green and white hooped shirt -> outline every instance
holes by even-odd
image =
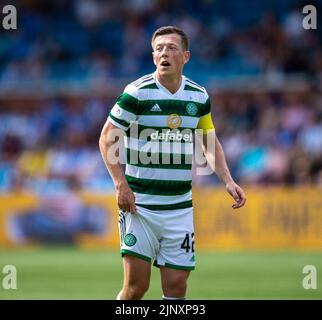
[[[192,207],[192,195],[191,188],[192,176],[191,172],[193,149],[193,136],[195,128],[206,129],[213,128],[210,111],[211,107],[209,96],[204,88],[184,76],[179,90],[173,94],[160,84],[154,73],[142,77],[126,86],[125,90],[118,98],[107,119],[116,126],[125,131],[126,165],[125,175],[129,185],[134,193],[137,205],[153,210],[168,210]]]

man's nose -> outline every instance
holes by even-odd
[[[162,50],[161,54],[162,58],[163,56],[167,56],[168,54],[168,50],[165,46]]]

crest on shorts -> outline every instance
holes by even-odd
[[[186,110],[189,115],[194,116],[197,114],[198,110],[198,108],[196,104],[191,102],[192,103],[188,103],[186,106]]]
[[[179,127],[181,125],[182,119],[180,116],[181,115],[175,114],[170,114],[167,118],[166,122],[167,122],[168,127],[172,128],[170,129],[175,129]]]
[[[134,246],[136,244],[137,240],[135,236],[136,235],[134,235],[130,233],[129,233],[125,235],[124,239],[124,243],[128,246]]]

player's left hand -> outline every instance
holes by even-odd
[[[236,202],[236,203],[232,205],[232,208],[235,209],[240,208],[244,205],[246,201],[246,197],[244,192],[242,188],[235,183],[234,181],[231,181],[226,184],[226,188],[229,194],[233,197]]]

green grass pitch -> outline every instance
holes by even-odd
[[[319,275],[322,271],[322,252],[289,251],[263,252],[259,251],[233,252],[207,252],[203,251],[196,254],[197,266],[190,276],[187,297],[189,299],[211,300],[216,299],[322,299],[321,285],[319,281]],[[117,251],[97,250],[91,251],[69,248],[57,248],[46,247],[39,249],[17,250],[0,250],[0,299],[106,299],[110,300],[114,299],[122,284],[122,261]],[[3,272],[3,267],[8,264],[17,266],[17,290],[7,290],[3,288],[2,283],[6,275]],[[302,282],[305,276],[302,272],[304,265],[314,265],[317,270],[317,289],[303,289]],[[160,288],[159,270],[152,266],[151,286],[144,299],[160,299],[162,294]]]

